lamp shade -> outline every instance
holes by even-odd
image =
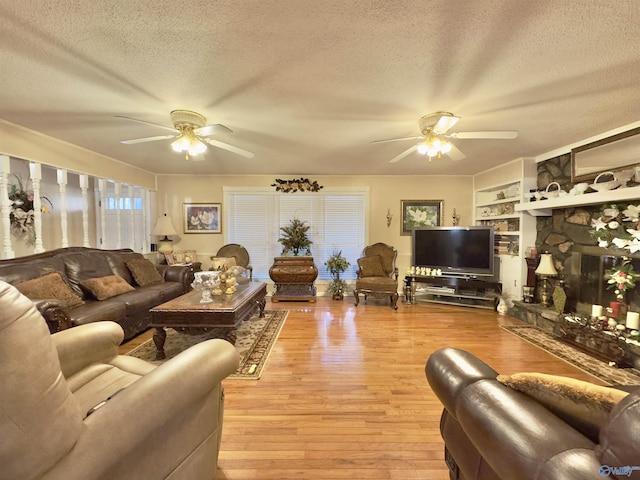
[[[172,217],[165,215],[158,217],[155,225],[152,231],[152,235],[162,236],[177,235],[177,232],[174,226],[172,221]]]
[[[552,255],[548,253],[540,255],[540,262],[538,266],[534,272],[538,275],[554,276],[558,273],[554,265]]]

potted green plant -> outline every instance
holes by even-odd
[[[283,253],[292,252],[294,256],[298,256],[304,251],[306,255],[310,255],[310,247],[313,243],[306,234],[310,228],[304,221],[294,217],[288,226],[282,227],[280,228],[282,235],[278,240],[283,246]]]
[[[347,286],[345,281],[340,278],[340,274],[346,271],[350,264],[346,258],[342,256],[341,251],[338,251],[333,253],[325,263],[325,265],[332,279],[328,287],[328,291],[334,300],[342,300]]]

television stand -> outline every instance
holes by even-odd
[[[493,281],[491,277],[485,280],[467,276],[439,276],[435,277],[415,275],[407,275],[404,280],[405,284],[405,301],[409,304],[413,304],[419,301],[489,309],[495,310],[501,294],[501,283]]]

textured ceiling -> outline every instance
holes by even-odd
[[[471,174],[522,156],[534,156],[640,120],[640,11],[637,0],[596,1],[444,0],[279,0],[246,1],[70,0],[0,0],[0,118],[158,173],[276,174],[287,175],[342,174]],[[215,138],[256,153],[252,160],[210,146],[203,162],[186,161],[170,149],[170,140],[124,146],[119,140],[167,134],[162,129],[115,117],[119,114],[170,127],[169,111],[184,108],[203,113],[210,123],[222,123],[234,131]],[[418,135],[418,117],[441,109],[463,117],[452,131],[485,130],[518,130],[517,140],[455,140],[455,144],[468,157],[456,163],[445,157],[431,162],[416,153],[393,165],[387,161],[413,144],[409,141],[371,145],[372,140]]]

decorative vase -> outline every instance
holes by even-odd
[[[344,297],[343,294],[334,294],[332,297],[333,300],[342,301]]]
[[[497,312],[502,315],[507,313],[508,309],[508,307],[506,301],[501,297],[497,306]]]

